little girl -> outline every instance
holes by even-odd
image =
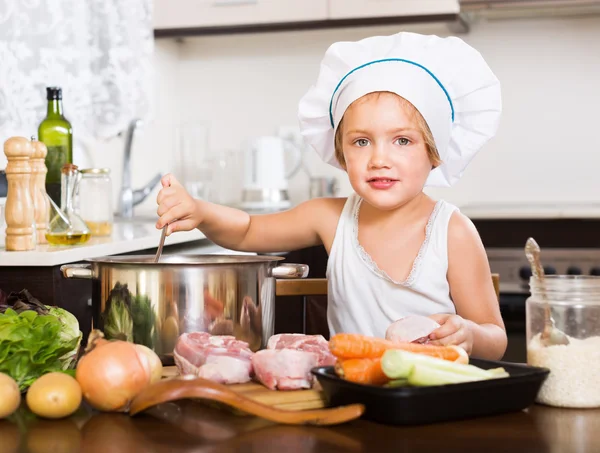
[[[452,205],[442,200],[436,202],[423,192],[425,186],[449,186],[458,180],[471,159],[496,132],[501,109],[499,83],[479,53],[457,38],[442,38],[402,32],[395,35],[333,44],[326,52],[317,81],[299,103],[300,130],[307,141],[325,161],[346,171],[354,192],[347,198],[321,198],[309,200],[285,212],[252,216],[240,210],[193,199],[172,175],[164,176],[158,199],[158,229],[169,223],[168,233],[198,228],[212,241],[228,249],[262,253],[293,250],[323,244],[328,253],[328,321],[331,334],[346,332],[382,337],[390,323],[411,313],[429,316],[441,325],[429,335],[432,343],[461,345],[470,355],[496,360],[503,356],[507,340],[484,247],[473,224]]]

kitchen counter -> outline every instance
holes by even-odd
[[[182,401],[151,409],[145,414],[132,418],[124,414],[94,413],[84,409],[71,418],[57,421],[36,419],[24,410],[18,424],[0,420],[0,451],[8,453],[25,452],[33,453],[82,452],[149,452],[154,453],[221,452],[290,452],[297,453],[330,452],[425,452],[464,453],[469,452],[588,453],[600,451],[600,409],[585,410],[561,409],[535,405],[522,412],[455,422],[410,427],[388,426],[360,420],[332,427],[320,427],[277,425],[259,418],[232,415],[228,412],[188,401]]]
[[[468,204],[460,206],[460,211],[465,215],[473,220],[478,219],[596,219],[600,218],[600,203],[525,203],[521,204],[517,203],[495,203],[492,202],[483,204]]]
[[[19,252],[15,251],[6,251],[4,247],[0,248],[0,266],[52,266],[81,261],[90,258],[134,252],[157,247],[161,236],[161,231],[156,229],[154,223],[150,222],[135,221],[129,222],[120,221],[114,224],[112,236],[108,237],[92,237],[87,243],[77,246],[54,246],[47,244],[38,246],[35,250]],[[175,245],[205,239],[205,237],[198,229],[186,232],[178,232],[166,238],[165,245]]]

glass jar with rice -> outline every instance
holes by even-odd
[[[548,368],[551,372],[539,391],[536,402],[559,407],[585,408],[600,407],[600,277],[575,275],[548,275],[542,282],[534,277],[530,279],[531,296],[526,300],[527,351],[527,361],[529,365]],[[544,332],[547,305],[554,324],[554,334],[548,339]],[[560,341],[562,334],[566,335],[567,341]]]

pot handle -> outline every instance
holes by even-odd
[[[68,264],[60,267],[60,271],[62,272],[64,278],[92,279],[92,275],[91,264]]]
[[[305,278],[308,276],[309,270],[309,266],[304,264],[284,263],[272,269],[272,276],[276,278],[284,279]]]

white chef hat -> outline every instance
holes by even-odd
[[[443,38],[406,32],[393,35],[371,37],[355,42],[338,42],[329,47],[321,63],[320,71],[316,84],[312,86],[299,103],[300,132],[325,162],[340,167],[335,157],[334,144],[335,131],[350,104],[366,94],[377,91],[387,91],[395,93],[407,100],[421,113],[432,132],[442,163],[429,174],[426,186],[450,186],[458,181],[467,165],[480,149],[496,132],[502,107],[500,84],[478,51],[456,37]]]

